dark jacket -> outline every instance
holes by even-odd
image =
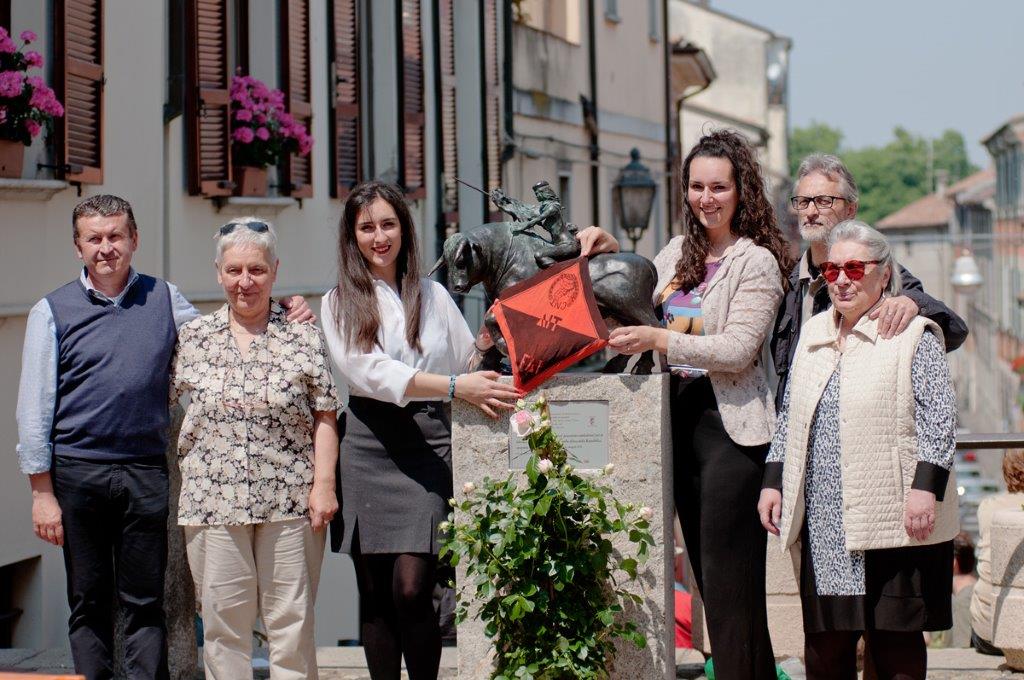
[[[776,318],[775,329],[771,341],[771,350],[778,381],[776,396],[776,410],[781,409],[789,372],[795,353],[804,319],[802,319],[802,299],[805,291],[800,282],[800,264],[806,256],[806,251],[794,266],[789,275],[789,285]],[[900,264],[902,280],[902,294],[914,301],[919,306],[919,314],[930,319],[940,326],[943,332],[946,351],[950,352],[958,348],[968,336],[968,329],[964,321],[942,302],[925,293],[921,282]],[[832,307],[826,286],[822,286],[815,294],[812,313],[816,314]]]

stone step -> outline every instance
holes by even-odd
[[[928,654],[928,680],[968,680],[1023,679],[1024,675],[1000,668],[1004,663],[1003,657],[981,655],[970,649],[929,649]],[[33,650],[19,649],[0,649],[0,672],[71,674],[73,670],[69,653],[62,649]],[[320,647],[317,652],[321,680],[370,680],[362,647]],[[693,650],[676,650],[677,677],[698,680],[704,677],[702,671],[703,665],[701,655]],[[442,651],[440,679],[452,680],[456,678],[456,648],[446,647]],[[266,669],[256,669],[254,678],[269,678]],[[196,674],[194,680],[204,680],[201,671]],[[787,668],[797,668],[790,661]]]

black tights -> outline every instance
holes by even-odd
[[[865,640],[865,678],[874,677],[880,680],[922,680],[926,677],[927,657],[922,632],[867,631],[863,633]],[[862,634],[860,631],[837,631],[807,634],[805,640],[805,652],[806,674],[808,680],[857,680],[856,650],[858,641]],[[874,676],[870,676],[870,667],[874,668]]]
[[[436,680],[440,661],[441,642],[438,618],[433,603],[437,557],[429,554],[360,554],[356,552],[353,556],[360,596],[360,632],[371,680],[399,680],[403,655],[410,680]]]

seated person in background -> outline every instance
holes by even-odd
[[[983,500],[978,507],[977,514],[979,530],[979,539],[977,547],[977,566],[978,580],[973,590],[970,606],[972,633],[971,646],[983,654],[999,655],[1003,653],[990,642],[994,639],[993,622],[993,612],[996,594],[991,575],[991,527],[994,514],[999,510],[1020,507],[1024,502],[1024,450],[1011,450],[1004,454],[1002,467],[1007,489],[1006,493],[991,496]]]
[[[975,585],[978,580],[975,571],[976,560],[973,540],[968,533],[961,531],[953,540],[952,612],[953,616],[953,627],[933,635],[930,641],[930,647],[967,648],[971,647],[971,624],[970,605]]]

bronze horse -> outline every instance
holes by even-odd
[[[443,254],[431,271],[431,276],[446,264],[448,275],[447,287],[452,293],[467,294],[476,284],[482,284],[488,298],[492,300],[499,298],[502,290],[541,271],[536,256],[551,244],[531,232],[512,232],[507,222],[485,224],[467,231],[454,234],[445,241]],[[657,279],[657,273],[652,261],[633,253],[598,254],[589,259],[589,271],[596,301],[602,316],[624,326],[660,325],[651,302]],[[493,314],[488,313],[484,321],[501,355],[507,356],[507,348]],[[649,374],[653,367],[653,352],[642,353],[633,370],[636,374]],[[602,370],[611,373],[619,373],[627,366],[629,356],[616,354]],[[501,357],[492,355],[484,362],[492,368]]]

